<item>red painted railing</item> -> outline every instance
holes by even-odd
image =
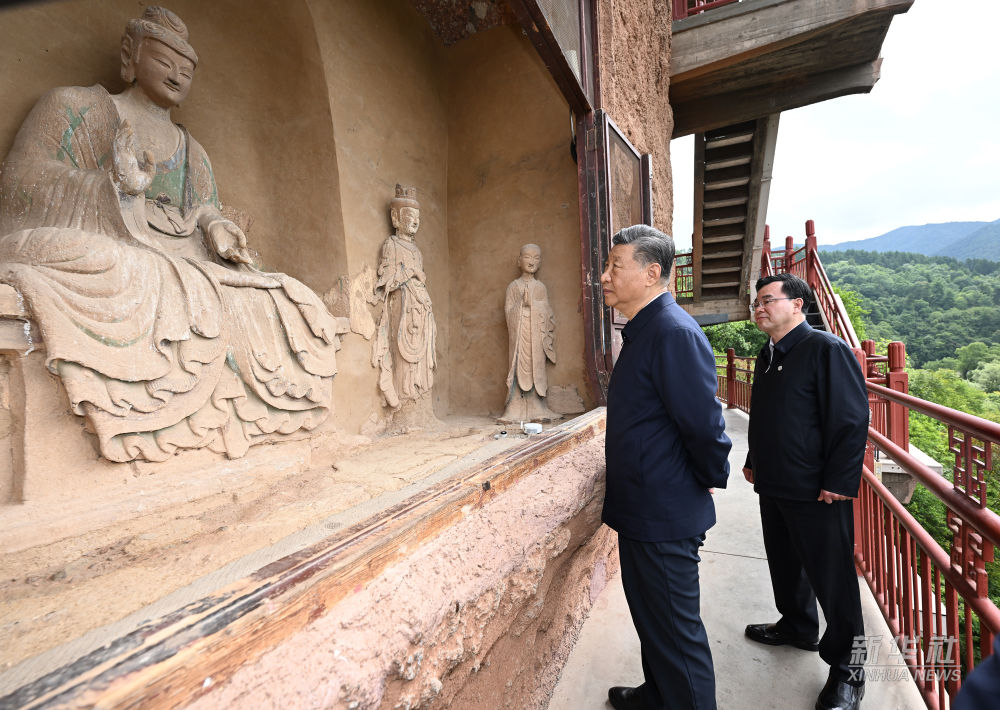
[[[674,263],[674,289],[675,297],[679,299],[692,299],[694,294],[693,275],[693,258],[691,252],[676,255]]]
[[[993,562],[995,546],[1000,545],[1000,516],[987,508],[985,474],[991,468],[993,450],[1000,445],[1000,425],[951,409],[869,382],[869,396],[886,409],[894,406],[923,414],[947,425],[954,459],[951,484],[912,456],[905,447],[873,426],[869,431],[869,444],[855,515],[857,533],[855,555],[857,566],[866,578],[929,709],[950,708],[950,700],[960,688],[962,676],[990,653],[994,636],[1000,632],[1000,610],[990,598],[985,564]],[[874,473],[876,455],[886,455],[946,505],[947,524],[952,533],[949,554],[923,529]]]
[[[713,9],[737,2],[742,0],[673,0],[673,20],[678,20]]]
[[[717,398],[726,403],[727,408],[739,409],[749,413],[750,395],[755,357],[748,357],[736,356],[734,348],[729,348],[725,357],[716,356],[716,363],[718,382]]]
[[[904,344],[893,342],[884,356],[875,355],[875,342],[868,340],[853,346],[866,378],[872,416],[859,496],[855,503],[856,561],[859,572],[865,577],[928,708],[946,710],[967,672],[990,653],[993,639],[1000,631],[1000,608],[990,599],[986,564],[994,561],[994,548],[1000,544],[1000,517],[988,508],[985,477],[993,468],[994,456],[1000,449],[1000,425],[908,395]],[[849,343],[858,341],[840,300],[836,297],[817,254],[813,223],[809,221],[805,246],[795,249],[789,237],[784,252],[772,253],[766,238],[762,255],[761,275],[791,271],[803,277],[812,287],[828,323]],[[946,506],[946,523],[952,534],[948,552],[941,547],[882,483],[875,471],[875,461],[886,456],[934,494]],[[950,483],[909,453],[909,416],[911,411],[925,415],[948,427],[949,448],[955,458]],[[754,358],[737,358],[731,349],[725,363],[719,364],[719,394],[729,407],[749,412]]]
[[[770,247],[769,233],[765,232],[765,241],[761,259],[761,275],[768,273],[793,273],[806,281],[812,289],[829,331],[844,339],[852,347],[857,348],[861,345],[841,300],[835,293],[829,280],[819,260],[814,221],[809,219],[806,223],[806,245],[795,249],[792,236],[787,237],[784,252],[773,252]]]

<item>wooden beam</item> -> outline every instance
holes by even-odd
[[[592,111],[591,103],[578,77],[569,63],[564,52],[537,1],[538,0],[508,0],[509,5],[517,17],[522,28],[538,52],[544,63],[576,116],[584,116]],[[581,76],[583,72],[582,64],[588,59],[581,56]]]
[[[759,278],[761,255],[763,244],[769,195],[778,130],[780,114],[775,113],[757,121],[756,140],[751,165],[752,174],[749,189],[750,198],[748,208],[746,223],[747,232],[743,243],[744,247],[741,281],[747,287]],[[748,311],[750,299],[749,289],[741,290],[740,299]]]
[[[732,11],[728,17],[687,29],[683,27],[674,30],[671,47],[671,84],[679,83],[766,52],[772,52],[779,48],[804,41],[810,35],[870,14],[892,15],[906,12],[914,0],[788,0],[780,3],[740,3],[742,12]]]
[[[693,194],[693,223],[692,246],[692,294],[695,301],[701,300],[702,282],[701,263],[702,259],[704,228],[703,214],[704,210],[705,186],[705,159],[706,145],[705,136],[700,134],[695,136]]]
[[[682,306],[701,326],[748,319],[749,313],[747,307],[740,302],[739,298],[730,297],[717,299],[704,299],[696,303],[688,302],[681,303]]]
[[[711,96],[701,99],[674,105],[674,127],[673,138],[705,131],[746,120],[773,114],[845,95],[870,92],[880,76],[881,57],[873,62],[802,78],[796,86],[779,86],[763,85],[748,91],[739,91]]]

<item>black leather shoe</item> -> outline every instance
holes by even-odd
[[[638,688],[617,686],[609,689],[608,694],[609,701],[615,710],[644,710],[645,706]]]
[[[776,624],[751,624],[745,628],[745,635],[753,641],[768,645],[792,645],[805,651],[818,651],[818,642],[815,638],[810,640],[795,638],[785,634],[777,628]]]
[[[854,686],[842,681],[839,681],[829,678],[821,691],[815,705],[815,710],[859,710],[865,689],[864,685]]]

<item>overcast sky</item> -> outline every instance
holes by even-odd
[[[883,46],[881,77],[870,94],[846,96],[781,114],[767,217],[773,243],[781,243],[788,234],[802,240],[805,219],[815,219],[819,242],[828,244],[877,236],[901,226],[953,221],[992,221],[1000,219],[1000,0],[916,0],[908,12],[894,17]],[[693,139],[688,137],[672,141],[672,162],[675,193],[674,232],[679,247],[690,247],[692,216]]]

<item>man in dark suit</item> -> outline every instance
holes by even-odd
[[[700,616],[698,554],[707,530],[716,522],[711,488],[726,486],[729,469],[727,458],[732,444],[725,433],[721,406],[715,398],[717,383],[714,354],[699,325],[676,303],[667,286],[674,255],[673,239],[652,227],[636,224],[617,233],[601,280],[606,303],[629,319],[622,333],[624,343],[609,384],[606,441],[606,495],[601,519],[618,533],[623,587],[640,641],[644,683],[636,688],[614,687],[609,690],[609,700],[616,710],[661,708],[711,710],[716,707],[714,670],[707,635]]]
[[[753,641],[770,645],[791,645],[818,653],[830,666],[829,677],[816,702],[816,710],[857,710],[864,693],[864,670],[855,641],[864,635],[860,595],[853,557],[853,512],[850,500],[858,494],[868,429],[869,409],[863,373],[854,355],[842,338],[811,328],[802,312],[812,293],[805,281],[788,273],[758,279],[753,307],[757,326],[771,337],[757,358],[752,389],[747,458],[743,473],[759,495],[763,537],[777,610],[781,615],[776,624],[748,624],[745,633]],[[818,644],[817,599],[828,625]]]

